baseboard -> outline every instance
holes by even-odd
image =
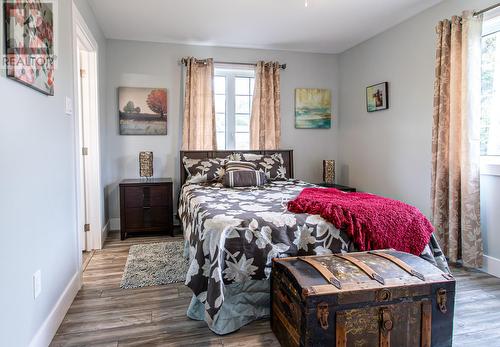
[[[75,297],[81,287],[81,278],[79,270],[73,276],[50,313],[41,326],[31,341],[29,347],[46,347],[50,344],[65,316]]]
[[[101,236],[101,250],[104,245],[104,243],[107,238],[110,228],[110,222],[108,219],[108,221],[102,229]]]
[[[109,227],[111,231],[115,231],[120,230],[120,218],[110,218],[109,221]]]
[[[482,270],[496,277],[500,277],[500,259],[492,257],[487,255],[483,255],[483,265]]]

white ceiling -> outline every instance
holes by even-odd
[[[443,0],[309,0],[305,8],[305,0],[89,0],[106,38],[147,41],[235,47],[241,47],[331,53],[340,53],[358,44]]]

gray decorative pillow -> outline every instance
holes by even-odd
[[[261,186],[267,183],[267,178],[264,172],[253,170],[254,171],[246,170],[241,170],[237,171],[230,171],[225,173],[224,178],[224,185],[227,187],[242,187]]]
[[[267,155],[247,153],[234,153],[228,157],[228,160],[240,161],[244,161],[251,162],[256,164],[259,171],[264,172],[269,180],[286,180],[286,169],[284,165],[284,160],[281,153],[275,153],[271,155]]]
[[[225,168],[226,172],[235,171],[254,171],[257,169],[257,165],[255,163],[246,161],[236,161],[228,160],[225,165]]]
[[[197,183],[217,181],[221,180],[224,176],[226,159],[219,158],[203,159],[191,159],[183,156],[183,163],[187,173],[188,173],[188,177],[185,183]]]

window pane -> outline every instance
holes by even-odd
[[[249,133],[238,133],[238,131],[235,135],[235,149],[242,150],[248,150],[249,148]]]
[[[235,113],[250,113],[250,97],[248,96],[235,96]]]
[[[217,113],[216,116],[216,131],[219,132],[225,132],[226,128],[226,117],[224,113]]]
[[[481,90],[482,96],[481,131],[480,135],[481,145],[481,155],[500,155],[500,104],[498,101],[500,97],[500,50],[499,48],[500,34],[496,33],[482,37],[482,83]]]
[[[238,69],[220,68],[215,67],[214,86],[216,117],[217,147],[219,149],[233,150],[237,149],[242,150],[249,150],[249,123],[251,115],[251,107],[254,84],[254,78],[250,71],[239,71]]]
[[[216,113],[225,113],[225,106],[226,100],[225,95],[215,95],[215,109]]]
[[[215,76],[214,81],[214,93],[217,94],[224,94],[226,93],[225,89],[226,78],[223,76]]]
[[[235,80],[235,94],[238,95],[250,95],[249,80],[249,78],[243,77],[236,77]]]
[[[217,132],[216,135],[217,145],[217,149],[221,150],[225,149],[225,132]]]
[[[236,132],[249,132],[249,122],[250,118],[249,114],[236,114],[235,117],[235,128]]]

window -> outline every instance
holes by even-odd
[[[216,119],[217,143],[218,149],[227,149],[248,150],[250,146],[250,122],[251,108],[254,86],[254,70],[247,70],[220,68],[215,68],[214,86]]]
[[[483,29],[482,48],[482,63],[481,104],[482,108],[481,117],[481,131],[480,135],[481,145],[481,156],[500,156],[500,17],[496,17],[490,20],[485,21]]]

